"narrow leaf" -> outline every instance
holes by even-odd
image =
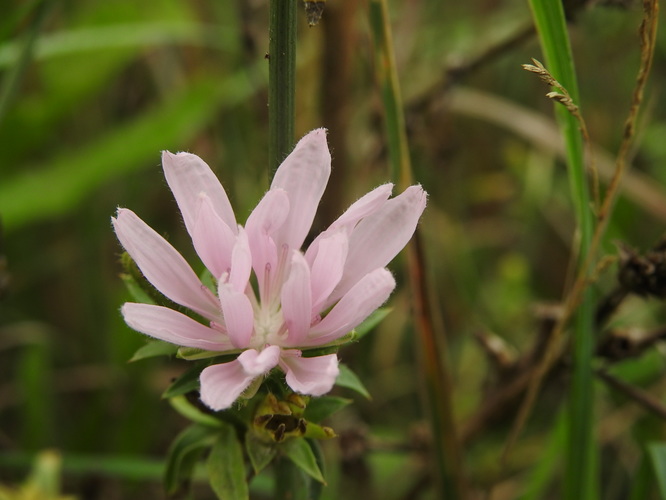
[[[152,340],[147,343],[136,351],[129,362],[133,362],[144,359],[154,357],[166,355],[172,355],[176,353],[178,349],[178,346],[159,340]]]
[[[276,455],[277,451],[277,447],[273,444],[267,443],[256,436],[255,432],[249,431],[246,433],[245,446],[251,463],[254,470],[255,474],[259,474],[273,459]]]
[[[666,500],[666,444],[662,443],[651,443],[648,447],[655,475],[658,485],[661,499]]]
[[[353,390],[362,395],[368,399],[372,399],[370,394],[358,377],[349,367],[341,363],[339,367],[340,372],[336,380],[335,384],[341,387],[345,387]]]
[[[307,421],[318,423],[353,402],[350,399],[332,396],[323,396],[325,397],[314,398],[309,402],[304,412],[303,416]]]
[[[211,415],[204,413],[189,402],[184,395],[181,395],[170,398],[169,402],[174,409],[180,414],[196,423],[210,427],[220,428],[225,424],[220,420]]]
[[[242,449],[234,428],[230,425],[225,423],[219,432],[219,436],[212,449],[207,462],[207,469],[211,486],[219,499],[224,500],[230,499],[239,500],[249,499],[249,491],[245,471]]]
[[[201,367],[194,367],[184,373],[171,384],[162,395],[162,399],[168,399],[177,396],[182,395],[194,390],[198,390],[199,386],[199,378],[201,370]]]
[[[282,449],[286,456],[297,466],[310,476],[321,483],[326,484],[321,471],[319,467],[315,456],[308,442],[304,439],[295,438],[285,442]]]
[[[360,325],[356,327],[354,331],[356,335],[355,340],[357,340],[361,338],[374,329],[393,309],[389,307],[388,307],[378,309],[368,316]]]
[[[167,461],[164,480],[165,484],[165,488],[169,494],[174,494],[182,488],[190,481],[194,467],[205,449],[206,448],[213,445],[217,438],[216,431],[212,428],[195,424],[183,430],[172,443],[167,455]]]

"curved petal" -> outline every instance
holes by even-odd
[[[289,275],[282,288],[281,297],[282,312],[287,330],[287,337],[286,341],[288,345],[299,345],[308,333],[312,318],[312,298],[309,267],[300,251],[294,250],[292,254],[292,258]]]
[[[215,297],[201,282],[184,258],[171,245],[130,210],[126,209],[118,209],[117,218],[111,218],[117,236],[122,245],[135,262],[148,281],[167,297],[177,303],[191,309],[209,319],[214,320],[219,319],[219,306]]]
[[[320,240],[317,254],[312,265],[311,276],[311,282],[313,302],[312,306],[313,312],[319,312],[323,303],[339,283],[343,273],[348,251],[348,236],[342,231],[337,231]]]
[[[416,228],[419,219],[425,207],[427,196],[421,186],[411,186],[398,196],[386,202],[381,209],[360,221],[351,233],[349,244],[349,251],[342,279],[327,302],[330,305],[349,290],[362,277],[372,270],[386,266],[410,240]]]
[[[252,349],[247,350],[240,354],[237,359],[244,369],[245,373],[254,377],[265,374],[278,365],[281,349],[277,346],[273,345],[267,347],[260,352],[256,350]]]
[[[199,196],[199,207],[191,235],[196,252],[215,278],[219,280],[222,275],[231,268],[232,252],[236,238],[234,232],[218,215],[215,211],[209,196],[202,192]]]
[[[304,345],[310,346],[323,345],[333,341],[346,334],[358,325],[386,301],[395,287],[395,280],[389,271],[383,267],[365,275],[333,308],[319,323],[312,328]]]
[[[230,339],[234,346],[239,349],[248,347],[254,328],[254,312],[250,300],[244,293],[236,291],[231,284],[220,282],[218,289],[218,293],[224,319],[225,326]]]
[[[162,152],[162,165],[167,182],[177,202],[183,217],[188,232],[192,235],[197,218],[197,212],[199,208],[199,193],[205,193],[210,199],[215,212],[234,233],[237,227],[234,213],[226,193],[218,179],[207,164],[198,156],[183,152],[173,154],[167,151]]]
[[[207,406],[216,411],[229,408],[250,384],[255,377],[245,372],[242,365],[237,359],[228,363],[213,365],[206,368],[201,372],[200,379],[200,393],[202,402]]]
[[[271,185],[271,189],[282,188],[287,192],[290,204],[288,219],[274,238],[277,245],[287,244],[291,249],[299,249],[310,229],[319,203],[324,191],[330,175],[331,163],[331,158],[326,141],[326,131],[322,129],[316,129],[305,136],[300,140],[292,152],[277,169]]]
[[[196,348],[213,351],[226,351],[234,348],[227,336],[218,331],[201,324],[181,313],[165,307],[155,305],[138,303],[126,303],[121,307],[121,312],[127,325],[140,332],[150,336],[176,345]]]
[[[282,351],[280,366],[285,371],[287,384],[295,391],[304,394],[316,396],[320,396],[329,392],[332,388],[339,373],[338,362],[337,356],[333,354],[309,358],[300,357],[300,351],[296,350]]]

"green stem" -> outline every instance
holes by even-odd
[[[597,490],[597,477],[594,464],[596,454],[593,430],[594,414],[593,404],[594,398],[592,366],[593,344],[593,297],[589,288],[584,293],[574,322],[572,380],[569,398],[569,418],[566,457],[565,499],[593,499]],[[580,107],[576,77],[563,8],[561,1],[545,0],[530,0],[530,4],[546,61],[546,66],[550,72],[567,90],[575,103]],[[570,186],[577,221],[579,241],[578,255],[579,269],[589,252],[594,228],[594,219],[590,204],[590,199],[583,154],[583,141],[577,119],[562,106],[558,104],[556,108],[557,117],[565,139]]]
[[[296,34],[297,28],[297,0],[271,0],[270,4],[269,37],[269,92],[268,100],[269,108],[269,170],[272,175],[282,161],[290,152],[293,147],[294,137]]]

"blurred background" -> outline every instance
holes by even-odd
[[[0,483],[6,486],[23,483],[40,451],[58,451],[63,493],[81,499],[162,499],[162,461],[170,442],[187,423],[159,395],[187,363],[164,358],[127,363],[146,338],[124,326],[118,307],[130,297],[120,279],[119,248],[109,221],[118,206],[131,208],[193,262],[197,259],[159,166],[160,150],[190,151],[204,158],[220,177],[241,223],[268,187],[267,96],[268,1],[7,0],[0,21]],[[463,431],[466,472],[475,491],[492,490],[492,499],[557,498],[561,464],[557,452],[557,416],[566,390],[566,368],[557,371],[544,388],[533,414],[505,469],[497,461],[515,412],[515,400],[479,420],[487,397],[503,387],[502,356],[511,361],[536,348],[547,305],[559,301],[566,287],[574,225],[561,143],[544,85],[520,66],[541,56],[525,0],[390,1],[399,72],[415,175],[431,196],[421,226],[427,246],[429,274],[445,319],[454,384],[454,412]],[[419,396],[418,367],[403,258],[390,265],[401,285],[390,301],[392,315],[362,342],[341,352],[341,358],[359,374],[374,398],[369,402],[339,388],[337,393],[358,400],[329,423],[342,437],[324,444],[328,461],[326,498],[402,499],[434,497],[427,471],[429,434]],[[376,78],[366,2],[329,0],[320,25],[309,28],[302,13],[298,36],[296,135],[321,126],[328,128],[334,171],[314,229],[325,227],[354,200],[389,177],[382,104]],[[637,0],[569,3],[571,35],[581,91],[581,108],[589,128],[602,181],[611,174],[639,63],[638,29],[643,11]],[[660,241],[666,220],[666,111],[663,82],[666,75],[666,32],[662,29],[628,176],[602,251],[616,257],[618,241],[644,252]],[[643,476],[646,499],[658,492],[645,446],[664,438],[664,422],[634,400],[599,383],[598,400],[604,499],[624,499]],[[666,394],[663,347],[654,342],[637,356],[626,356],[613,363],[612,373],[662,401]],[[666,317],[663,301],[630,296],[611,320],[612,329],[652,331],[663,327]],[[617,264],[612,262],[594,285],[601,298],[615,289]],[[255,498],[271,498],[262,479],[253,482]],[[500,337],[506,345],[487,354],[488,340]],[[203,483],[197,487],[196,498],[215,498]]]

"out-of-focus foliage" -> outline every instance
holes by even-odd
[[[180,360],[161,357],[126,363],[147,340],[124,325],[117,309],[129,297],[121,279],[120,250],[108,221],[118,205],[132,208],[182,250],[191,246],[158,166],[161,149],[194,151],[214,168],[237,208],[246,215],[267,188],[267,2],[260,1],[10,0],[0,17],[0,96],[9,95],[0,125],[0,484],[21,485],[38,451],[55,447],[62,455],[63,494],[84,498],[164,498],[161,482],[168,445],[189,423],[159,396],[187,368]],[[475,335],[490,331],[505,341],[507,360],[532,349],[542,322],[543,303],[560,300],[566,285],[574,224],[560,145],[545,87],[519,66],[541,56],[535,36],[527,35],[472,67],[464,66],[530,24],[527,1],[391,1],[395,43],[415,175],[431,195],[422,225],[432,279],[445,320],[453,368],[455,413],[464,436],[468,480],[476,491],[493,488],[493,499],[559,499],[562,441],[560,409],[567,382],[566,366],[547,382],[530,421],[503,470],[497,461],[515,413],[516,401],[494,414],[477,433],[464,429],[509,376],[488,360]],[[322,445],[329,465],[322,498],[433,498],[427,471],[429,434],[423,428],[406,277],[397,261],[392,267],[401,285],[391,300],[392,314],[342,357],[357,372],[373,399],[358,398],[327,422],[340,437]],[[329,0],[320,25],[309,29],[303,14],[299,27],[296,131],[298,136],[317,126],[327,126],[333,157],[332,184],[324,199],[320,226],[328,223],[358,196],[388,179],[386,141],[364,2]],[[639,1],[615,8],[599,3],[577,11],[570,25],[584,115],[594,142],[601,178],[609,178],[638,65]],[[617,256],[616,240],[643,251],[654,246],[666,226],[666,114],[661,87],[666,71],[666,30],[661,30],[645,109],[641,116],[631,171],[611,225],[603,252]],[[663,487],[664,422],[627,395],[599,382],[597,434],[601,444],[602,499],[657,498]],[[639,357],[613,362],[607,372],[662,401],[665,395],[663,347],[657,342]],[[664,301],[632,296],[612,318],[606,330],[660,329],[666,320]],[[617,264],[610,264],[593,285],[601,298],[616,286]],[[270,485],[264,477],[250,483],[252,498],[270,498]],[[195,498],[215,498],[211,490],[197,482]],[[339,387],[337,397],[355,397],[352,391]],[[35,16],[45,1],[44,19]]]

